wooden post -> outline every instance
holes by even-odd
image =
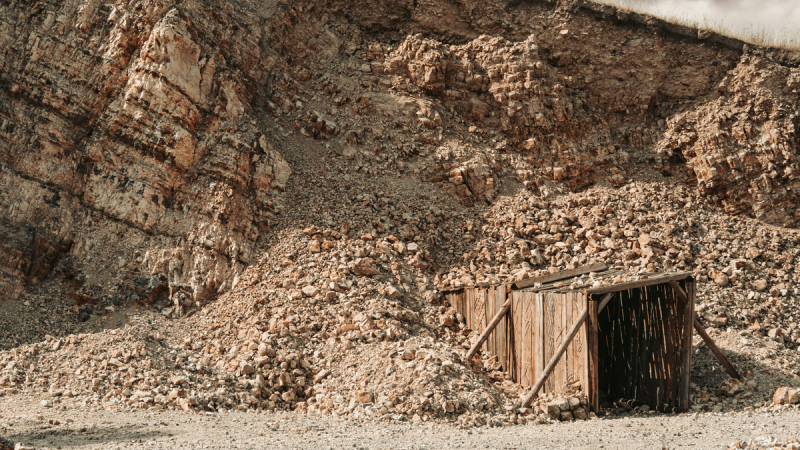
[[[590,410],[596,413],[599,412],[599,374],[598,351],[598,302],[594,300],[588,300],[588,307],[589,313],[587,318],[588,332],[588,345],[587,351],[588,355],[589,375],[588,398]]]
[[[529,406],[554,368],[572,340],[582,326],[588,315],[589,309],[585,308],[572,327],[569,331],[565,339],[554,353],[547,365],[529,394],[524,400],[522,406],[524,408]],[[604,302],[614,294],[609,292],[603,300]]]
[[[738,379],[742,378],[717,346],[701,324],[697,320],[693,320],[693,325],[695,329],[723,366],[731,377]],[[678,296],[685,301],[689,298],[684,291],[676,281],[671,281],[670,284]]]
[[[692,340],[692,335],[694,320],[694,292],[692,282],[687,280],[686,282],[687,290],[685,294],[686,298],[684,309],[684,322],[683,327],[681,376],[679,395],[679,406],[681,410],[686,411],[689,409],[689,391],[691,364]]]
[[[477,352],[478,348],[483,344],[510,308],[511,300],[507,299],[501,308],[480,336],[477,341],[470,349],[465,357],[465,361],[469,361],[473,355]]]
[[[731,377],[741,380],[741,377],[729,361],[713,341],[702,326],[695,319],[694,324],[694,328],[698,333],[724,367]]]

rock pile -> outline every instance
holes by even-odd
[[[800,240],[796,225],[796,70],[762,52],[693,45],[645,28],[632,28],[545,6],[496,2],[374,2],[353,18],[353,2],[239,2],[218,6],[138,0],[121,5],[69,1],[0,4],[0,77],[0,268],[0,290],[26,307],[0,315],[17,340],[0,340],[0,389],[36,394],[52,408],[172,408],[188,410],[280,409],[396,420],[448,420],[468,426],[585,417],[580,393],[565,399],[540,399],[532,411],[519,411],[520,388],[507,380],[496,360],[462,361],[475,335],[442,300],[439,288],[512,281],[596,262],[608,263],[616,276],[607,279],[590,274],[570,282],[573,288],[623,282],[666,271],[691,271],[699,282],[697,316],[748,376],[739,383],[725,378],[702,343],[696,346],[693,398],[697,411],[769,407],[775,386],[796,386],[800,339],[797,316]],[[14,320],[15,311],[43,310],[67,298],[75,320]]]

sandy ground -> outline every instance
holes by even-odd
[[[0,431],[5,437],[37,449],[141,448],[288,449],[381,449],[385,448],[408,449],[446,448],[514,449],[531,448],[679,449],[686,448],[699,449],[726,448],[734,441],[744,441],[764,446],[800,435],[800,411],[795,409],[778,413],[680,414],[676,415],[650,414],[545,425],[521,425],[498,428],[483,427],[464,430],[451,426],[426,423],[377,423],[368,418],[347,420],[324,416],[309,416],[292,413],[239,412],[201,413],[138,410],[123,412],[104,411],[56,410],[40,407],[38,400],[15,394],[0,398]]]

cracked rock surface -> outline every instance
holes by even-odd
[[[587,412],[581,386],[563,398],[540,397],[531,408],[519,408],[526,390],[510,381],[490,354],[463,360],[478,335],[443,300],[442,289],[515,280],[599,262],[627,274],[604,282],[621,282],[649,272],[690,271],[699,282],[695,314],[744,377],[732,381],[697,336],[693,359],[691,410],[711,422],[774,415],[783,423],[795,422],[800,371],[798,187],[798,56],[790,52],[756,48],[586,2],[424,1],[193,2],[70,0],[0,1],[0,311],[0,402],[53,413],[55,423],[27,422],[25,426],[57,429],[74,410],[134,417],[178,417],[181,411],[231,417],[240,422],[256,411],[294,423],[304,416],[324,424],[378,422],[399,433],[411,424],[471,427],[547,424],[589,430],[597,423],[683,421],[643,407],[633,410],[612,403],[598,416]],[[777,433],[768,443],[742,433],[735,445],[793,445],[791,433]],[[570,282],[576,287],[600,282],[588,275]],[[727,432],[714,440],[728,446]]]

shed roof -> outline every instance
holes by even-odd
[[[661,273],[657,272],[643,273],[636,273],[623,270],[610,270],[606,264],[600,263],[520,280],[510,284],[510,289],[538,292],[580,292],[591,295],[618,291],[660,284],[692,277],[692,272]],[[480,288],[500,285],[501,283],[491,284],[487,283],[473,286],[445,287],[439,289],[444,292],[460,290],[467,288]]]

